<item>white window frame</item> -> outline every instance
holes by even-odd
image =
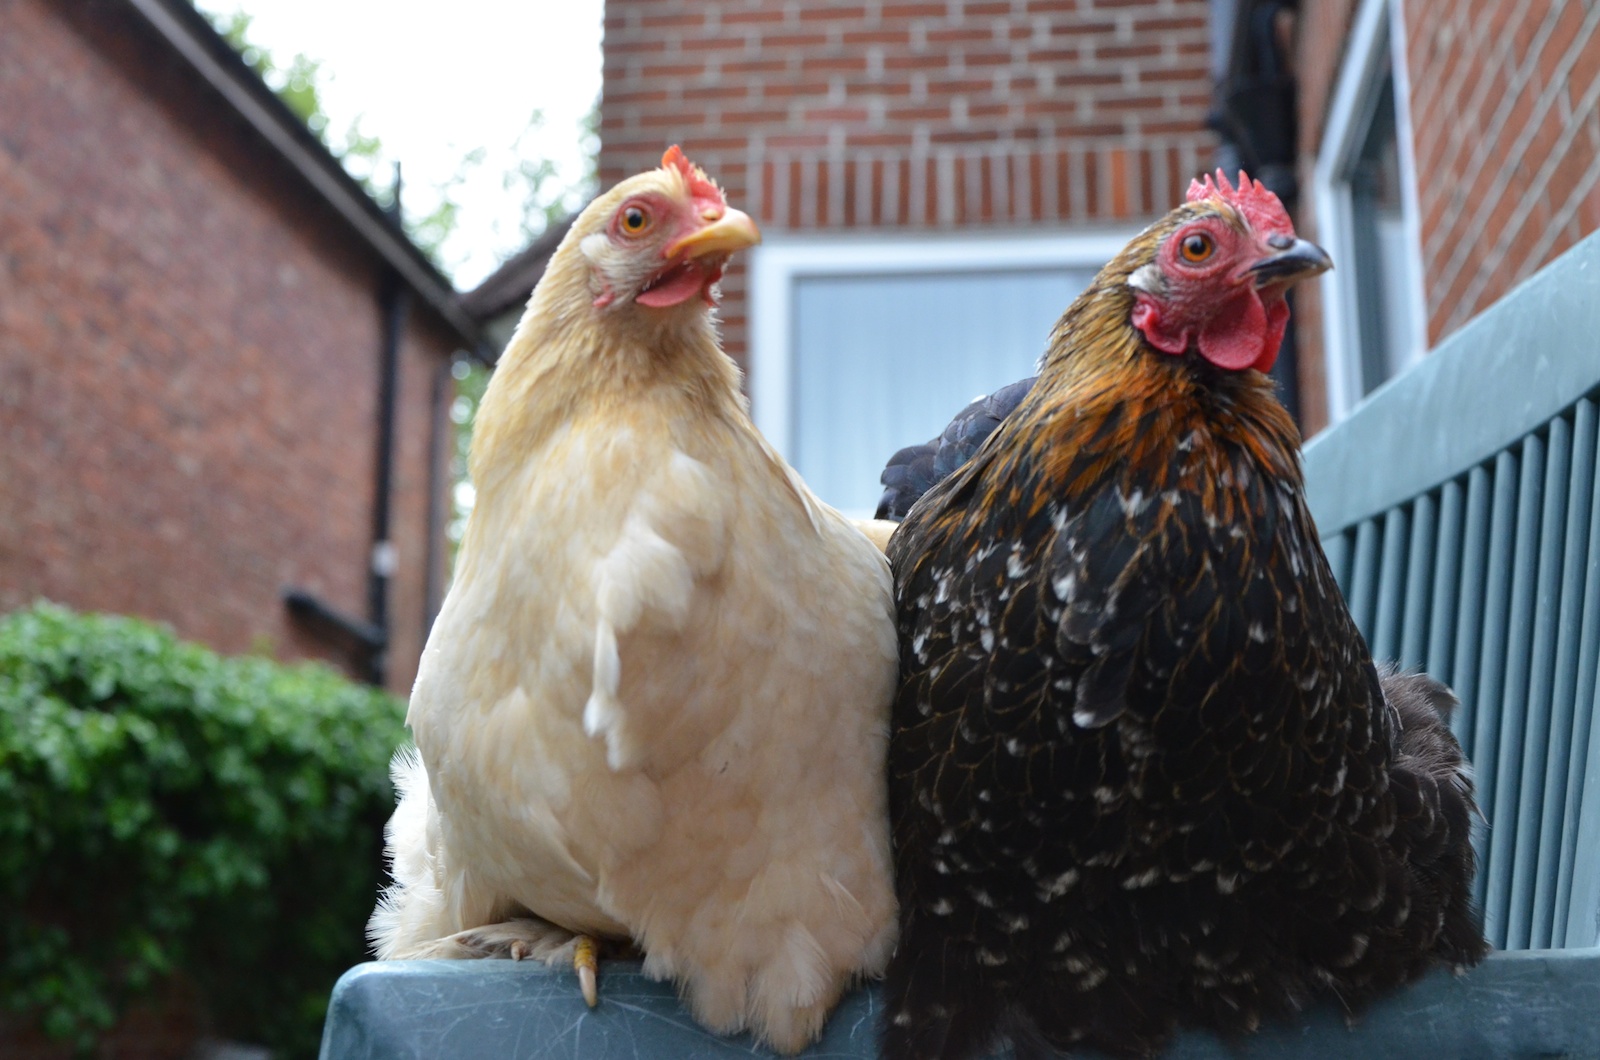
[[[1362,0],[1353,23],[1345,58],[1329,106],[1328,117],[1313,174],[1313,193],[1318,219],[1318,234],[1336,266],[1322,277],[1324,364],[1330,423],[1345,418],[1363,400],[1355,269],[1338,265],[1356,260],[1349,185],[1342,179],[1360,148],[1379,86],[1376,75],[1387,47],[1394,85],[1396,131],[1406,252],[1401,280],[1414,307],[1410,343],[1400,362],[1409,366],[1428,351],[1427,322],[1414,146],[1410,111],[1404,21],[1399,0]]]
[[[792,397],[795,287],[798,279],[816,277],[866,277],[923,273],[975,273],[1057,268],[1099,269],[1131,240],[1137,229],[1075,229],[1069,232],[971,236],[779,235],[767,237],[751,256],[748,313],[750,395],[754,422],[779,453],[792,461]]]

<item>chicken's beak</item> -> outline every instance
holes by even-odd
[[[1256,262],[1247,269],[1258,287],[1281,283],[1286,284],[1324,272],[1332,268],[1331,258],[1322,248],[1304,239],[1295,238],[1277,253]]]
[[[664,253],[667,258],[677,258],[680,254],[691,260],[715,254],[728,254],[758,244],[760,240],[760,232],[751,218],[743,212],[730,207],[725,209],[721,217],[670,244]]]

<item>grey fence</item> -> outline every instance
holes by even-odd
[[[1463,705],[1454,726],[1475,767],[1484,822],[1477,837],[1480,865],[1477,888],[1491,942],[1503,949],[1590,947],[1600,944],[1600,727],[1593,725],[1600,654],[1600,500],[1596,494],[1597,397],[1600,393],[1600,236],[1591,238],[1522,286],[1308,447],[1305,456],[1309,493],[1331,564],[1376,657],[1424,669],[1455,687]]]

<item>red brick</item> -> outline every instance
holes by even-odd
[[[1203,15],[1178,17],[1136,17],[1132,22],[1132,31],[1135,37],[1151,34],[1159,34],[1173,31],[1194,32],[1204,33],[1208,28],[1207,20]]]
[[[881,9],[881,19],[886,22],[903,19],[926,18],[942,18],[948,11],[947,4],[927,2],[885,2]]]
[[[846,47],[854,47],[862,45],[881,45],[904,46],[908,44],[910,39],[909,30],[884,27],[865,29],[847,29],[841,33],[841,42]]]
[[[752,24],[761,25],[782,24],[786,18],[784,10],[778,6],[759,6],[742,9],[729,7],[725,5],[720,14],[720,21],[725,26],[739,26]],[[629,5],[634,8],[639,5]]]
[[[641,80],[648,82],[680,82],[685,79],[703,76],[707,68],[705,62],[689,61],[677,61],[675,62],[646,62],[641,65]]]
[[[760,50],[773,53],[792,51],[800,54],[803,62],[812,58],[807,53],[813,49],[824,47],[828,42],[826,34],[813,31],[773,31],[762,33],[760,39]]]
[[[705,22],[705,15],[699,11],[681,12],[663,11],[649,4],[640,9],[641,15],[640,26],[648,31],[656,31],[704,26]]]
[[[992,48],[971,48],[963,50],[963,64],[968,68],[993,68],[1015,65],[1010,49]],[[1025,70],[1023,76],[1028,77]]]
[[[1109,153],[1110,209],[1113,216],[1124,219],[1132,214],[1128,193],[1128,176],[1126,151],[1121,148],[1112,148]]]
[[[945,119],[949,117],[949,105],[942,103],[936,104],[914,104],[887,108],[887,117],[894,121],[925,121]]]
[[[724,60],[720,68],[725,77],[743,77],[747,75],[762,75],[782,73],[789,68],[789,61],[785,58],[774,55],[766,55],[761,57]]]
[[[930,142],[939,145],[955,145],[977,143],[992,143],[999,139],[999,133],[993,129],[973,128],[975,129],[945,129],[930,134]]]
[[[866,19],[866,10],[863,5],[846,5],[838,6],[818,6],[800,7],[798,15],[801,22],[818,22],[839,23],[853,20],[860,21]]]
[[[829,91],[829,84],[824,80],[814,77],[808,80],[778,78],[765,82],[763,86],[763,97],[785,99],[789,98],[808,97],[826,98]]]
[[[804,121],[812,123],[863,123],[868,119],[868,113],[865,108],[853,107],[823,107],[807,109],[804,113]]]
[[[801,68],[808,73],[861,73],[867,69],[867,61],[864,55],[837,54],[833,55],[807,55],[801,59]]]

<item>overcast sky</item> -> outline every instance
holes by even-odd
[[[600,88],[602,0],[453,0],[449,4],[386,0],[197,0],[201,9],[225,15],[241,9],[252,16],[250,40],[267,49],[281,66],[299,52],[321,61],[322,100],[333,130],[341,131],[360,115],[362,132],[380,137],[387,157],[402,161],[408,206],[425,211],[438,200],[432,189],[452,179],[467,153],[482,146],[487,158],[454,194],[462,206],[457,234],[443,249],[459,289],[469,290],[515,248],[519,201],[501,188],[501,176],[516,164],[514,146],[536,108],[545,113],[542,133],[524,140],[524,153],[554,160],[564,181],[576,184],[584,173],[579,126],[597,100]]]

